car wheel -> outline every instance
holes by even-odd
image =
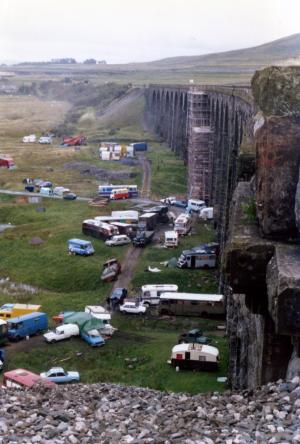
[[[53,339],[49,341],[51,344],[56,343],[56,340]]]
[[[184,339],[180,339],[178,342],[179,344],[183,344],[186,343]]]

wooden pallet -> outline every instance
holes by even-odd
[[[96,198],[91,200],[87,203],[91,206],[98,207],[103,207],[107,205],[109,201],[107,200],[109,199],[101,198]]]

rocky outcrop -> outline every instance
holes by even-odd
[[[256,187],[257,213],[262,234],[267,237],[283,239],[293,238],[297,236],[295,213],[295,197],[299,174],[300,154],[300,67],[283,68],[273,67],[255,73],[252,82],[253,95],[262,113],[258,118],[255,135],[257,157],[256,180]]]
[[[39,387],[28,391],[9,389],[0,391],[0,442],[4,444],[8,443],[91,444],[144,444],[148,443],[163,444],[265,443],[292,443],[296,444],[300,442],[300,377],[288,382],[280,381],[266,385],[257,390],[244,391],[240,393],[228,392],[188,396],[184,394],[170,394],[147,389],[106,384],[80,385],[59,388],[52,390]]]

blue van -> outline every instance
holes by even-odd
[[[91,242],[79,239],[72,239],[68,240],[68,250],[69,254],[76,255],[76,254],[85,256],[92,255],[93,255],[95,251]]]
[[[48,328],[48,319],[47,314],[38,312],[34,312],[36,313],[32,313],[10,319],[8,323],[8,338],[11,340],[19,340],[26,337],[26,336],[30,336],[35,334],[40,333]]]

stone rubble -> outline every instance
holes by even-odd
[[[148,389],[111,384],[75,385],[51,389],[40,386],[25,391],[16,389],[0,389],[0,444],[38,443],[43,444],[88,444],[92,443],[107,444],[145,444],[149,443],[162,444],[206,444],[223,443],[228,444],[265,443],[300,444],[300,377],[296,377],[287,382],[280,380],[275,383],[270,383],[256,390],[245,390],[239,393],[231,392],[204,394],[192,396],[184,394],[167,393]]]

